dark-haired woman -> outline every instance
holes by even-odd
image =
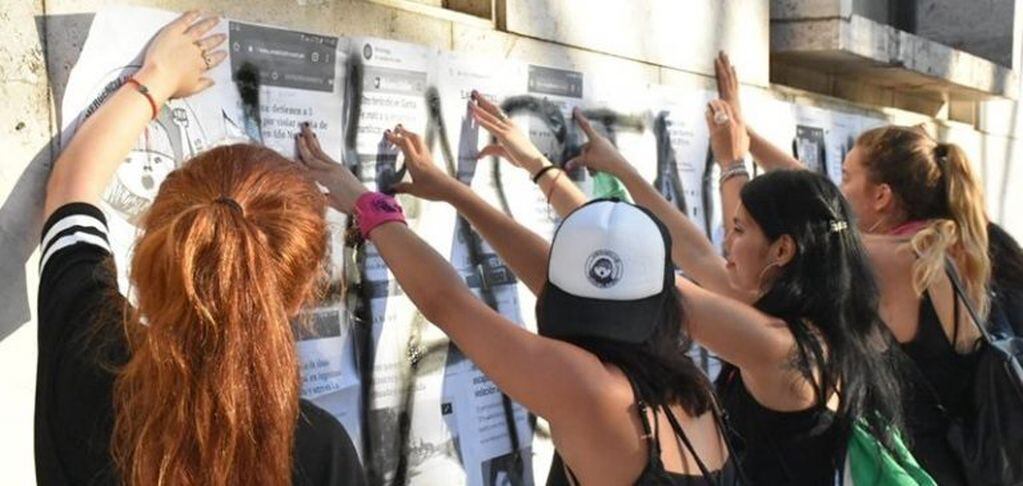
[[[885,330],[875,311],[877,295],[859,239],[849,229],[849,209],[833,184],[812,174],[780,174],[763,179],[743,190],[741,198],[729,198],[728,214],[735,215],[727,242],[730,259],[721,258],[699,228],[668,203],[627,163],[607,139],[596,133],[578,112],[575,118],[590,140],[579,157],[568,164],[606,171],[622,179],[634,199],[664,221],[672,236],[671,259],[701,286],[680,278],[676,283],[689,310],[695,308],[711,293],[725,296],[732,306],[688,312],[684,324],[694,339],[736,367],[726,375],[722,398],[737,431],[742,466],[754,484],[831,484],[840,469],[853,422],[861,419],[876,436],[888,441],[899,420],[896,381],[882,356]],[[552,166],[498,107],[477,96],[471,107],[478,122],[499,142],[484,152],[502,155],[531,174],[562,216],[584,199],[562,170]],[[728,125],[731,136],[715,137],[714,151],[719,160],[737,160],[744,151],[741,126]],[[722,191],[738,191],[739,176],[726,178]],[[740,310],[744,319],[727,318]]]
[[[167,98],[193,95],[212,84],[205,73],[225,59],[226,52],[214,49],[226,39],[224,35],[206,35],[220,20],[190,12],[166,26],[146,47],[144,65],[81,126],[55,162],[47,187],[39,291],[39,348],[35,416],[36,479],[40,485],[312,485],[359,485],[365,483],[355,449],[337,419],[300,398],[298,365],[291,320],[313,296],[327,248],[324,198],[314,183],[292,162],[266,148],[244,145],[217,148],[199,155],[168,176],[141,222],[129,274],[138,305],[132,308],[118,292],[104,214],[95,204],[120,163]]]
[[[914,366],[908,367],[904,381],[907,392],[905,416],[911,451],[940,485],[966,484],[966,476],[945,440],[950,418],[967,413],[968,393],[973,381],[975,351],[980,337],[945,273],[946,259],[951,259],[965,286],[967,297],[983,317],[991,306],[988,290],[991,271],[983,193],[964,151],[955,144],[937,142],[916,127],[883,126],[861,134],[843,162],[841,189],[858,218],[857,230],[869,236],[864,238],[881,291],[880,314]],[[750,131],[752,155],[766,169],[802,169],[800,162]],[[735,117],[741,119],[736,74],[724,54],[717,61],[720,92]]]
[[[467,187],[438,169],[421,137],[398,127],[386,137],[402,150],[412,181],[397,187],[422,198],[449,201],[488,239],[523,283],[540,296],[537,305],[538,335],[528,332],[486,306],[468,288],[452,266],[401,223],[401,214],[393,199],[378,193],[369,193],[350,172],[327,158],[307,129],[299,142],[300,158],[329,192],[333,207],[354,215],[362,235],[372,241],[402,287],[426,318],[441,328],[505,393],[551,424],[552,436],[560,461],[552,472],[552,480],[587,485],[658,484],[734,484],[737,475],[712,408],[713,396],[708,382],[683,352],[688,340],[678,324],[681,319],[708,313],[719,315],[719,326],[757,319],[756,313],[709,294],[680,303],[670,260],[670,237],[663,225],[645,211],[626,203],[600,200],[567,216],[550,244],[484,202]]]
[[[988,223],[989,245],[989,257],[992,263],[991,290],[992,299],[990,316],[992,325],[997,327],[993,331],[1008,335],[1023,336],[1023,250],[1015,239],[1001,227],[994,223]]]

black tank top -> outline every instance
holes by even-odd
[[[732,437],[739,463],[752,485],[816,485],[833,484],[845,453],[849,437],[840,431],[832,411],[824,403],[801,411],[785,412],[768,409],[756,401],[746,389],[738,368],[729,364],[722,371],[717,382],[718,392],[729,421]]]
[[[914,364],[908,371],[908,378],[905,388],[907,396],[904,402],[904,414],[910,449],[914,456],[940,485],[953,485],[966,484],[966,479],[957,459],[945,439],[951,418],[960,415],[967,410],[970,390],[976,366],[976,353],[965,355],[959,354],[946,336],[930,295],[925,293],[920,303],[917,334],[909,341],[899,346]],[[959,299],[954,302],[954,320],[953,341],[957,338],[959,323]]]
[[[634,484],[638,486],[694,486],[739,485],[739,473],[736,467],[729,447],[729,456],[721,468],[715,471],[710,471],[700,458],[672,412],[669,408],[653,407],[654,423],[652,428],[647,416],[648,405],[640,398],[638,389],[630,378],[648,451],[648,462]],[[688,475],[666,471],[660,456],[659,431],[657,416],[659,412],[665,413],[674,433],[694,458],[702,475]],[[548,478],[547,486],[580,486],[580,482],[564,463],[559,454],[555,452]],[[718,430],[725,431],[723,426],[718,420]],[[566,471],[571,475],[572,481],[568,481]]]

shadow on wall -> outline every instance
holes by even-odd
[[[29,162],[10,193],[0,206],[0,297],[0,340],[4,339],[32,319],[29,298],[35,298],[36,290],[27,287],[26,263],[37,247],[40,236],[45,187],[53,160],[60,148],[59,127],[48,142]],[[35,20],[40,43],[44,48],[48,80],[57,123],[62,119],[60,107],[70,70],[77,61],[92,21],[93,14],[37,16]]]

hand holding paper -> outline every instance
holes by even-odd
[[[203,37],[220,22],[220,17],[208,17],[201,20],[201,14],[191,10],[166,26],[154,37],[146,51],[143,67],[137,76],[151,91],[158,100],[187,97],[211,86],[214,82],[204,73],[220,64],[227,56],[227,52],[223,49],[212,51],[226,40],[226,36],[222,34]]]
[[[221,44],[224,40],[224,36],[201,37],[219,22],[218,17],[199,21],[201,15],[193,11],[183,15],[165,26],[150,42],[142,69],[133,76],[136,87],[124,86],[102,102],[102,106],[81,125],[55,162],[48,183],[44,214],[48,216],[61,205],[75,201],[94,203],[99,201],[101,193],[139,136],[169,98],[191,95],[209,87],[213,82],[203,76],[206,70],[220,63],[227,55],[223,50],[212,53],[204,52]]]

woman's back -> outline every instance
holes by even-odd
[[[762,405],[748,390],[737,368],[729,365],[722,370],[717,382],[717,389],[723,405],[729,412],[729,424],[736,453],[752,484],[788,485],[825,484],[833,480],[848,437],[841,434],[834,413],[823,404],[815,404],[805,410],[791,411],[777,411]]]
[[[714,412],[709,410],[696,417],[689,414],[679,404],[666,407],[652,406],[640,397],[640,392],[629,377],[617,367],[607,366],[611,377],[607,388],[609,394],[617,397],[617,406],[625,416],[620,427],[598,439],[585,432],[565,431],[552,427],[552,437],[556,450],[547,485],[652,484],[698,485],[703,484],[736,484],[738,476]],[[694,383],[690,386],[707,386],[702,383]]]

